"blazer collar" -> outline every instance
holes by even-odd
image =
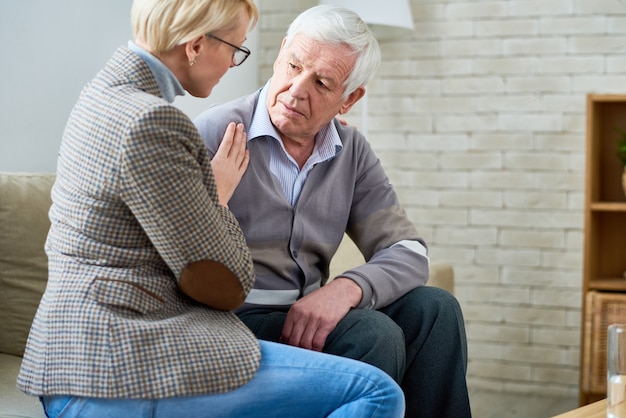
[[[122,80],[129,84],[133,85],[138,89],[161,98],[164,98],[155,77],[147,63],[139,56],[125,47],[119,47],[116,51],[104,69],[112,72]]]

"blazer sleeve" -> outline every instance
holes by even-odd
[[[210,158],[193,124],[181,111],[170,105],[163,104],[150,107],[137,118],[126,135],[121,153],[120,194],[148,236],[158,252],[178,280],[182,291],[197,300],[219,309],[230,310],[239,306],[253,286],[254,276],[252,261],[245,239],[237,221],[228,209],[219,205],[216,186],[210,164]],[[204,293],[205,299],[193,292]],[[233,277],[237,284],[233,287]],[[229,299],[234,291],[234,299]]]

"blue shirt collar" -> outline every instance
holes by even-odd
[[[261,90],[258,100],[248,132],[248,142],[259,137],[269,136],[275,138],[282,146],[283,144],[279,133],[275,127],[271,122],[267,108],[267,95],[269,88],[269,80]],[[322,160],[327,160],[335,156],[342,150],[343,146],[335,125],[332,120],[328,124],[324,126],[316,136],[316,143],[315,147]]]
[[[152,72],[155,78],[160,91],[164,99],[170,103],[174,102],[176,96],[183,96],[185,92],[181,84],[169,68],[153,55],[133,42],[134,41],[128,41],[128,48],[144,60]]]

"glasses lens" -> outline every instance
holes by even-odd
[[[245,52],[240,50],[235,50],[234,57],[234,61],[236,66],[237,66],[243,63],[248,56],[249,55]]]

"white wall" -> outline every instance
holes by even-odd
[[[0,171],[55,171],[56,157],[65,123],[81,89],[102,67],[118,46],[125,45],[132,36],[129,16],[132,0],[1,0],[0,5],[0,54],[2,61],[0,72]],[[257,87],[257,36],[254,30],[246,44],[253,52],[245,65],[229,70],[209,99],[196,99],[188,95],[175,102],[192,118],[211,103],[219,103],[253,91]]]

